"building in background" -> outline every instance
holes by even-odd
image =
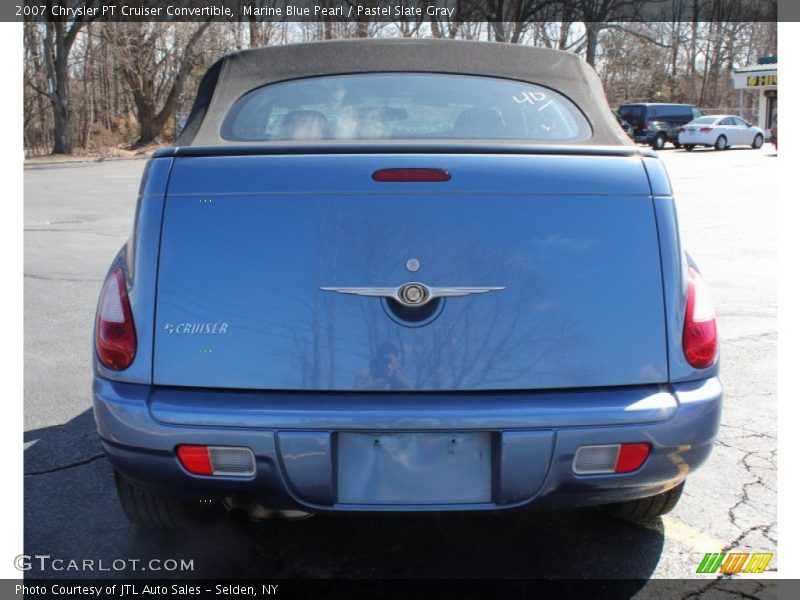
[[[744,93],[758,93],[758,102],[757,125],[766,131],[774,126],[774,121],[777,115],[777,73],[778,67],[777,56],[764,56],[759,59],[757,64],[734,69],[732,76],[734,89],[739,90],[739,106],[740,114],[743,114],[744,100]]]

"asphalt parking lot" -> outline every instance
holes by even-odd
[[[682,500],[672,514],[643,526],[615,520],[592,510],[528,510],[498,514],[359,517],[319,517],[299,522],[268,521],[244,527],[214,515],[195,530],[169,533],[140,531],[128,523],[116,501],[110,468],[97,443],[90,403],[92,325],[96,300],[107,266],[130,232],[143,160],[30,165],[25,170],[25,552],[69,559],[168,558],[194,559],[193,577],[357,578],[540,578],[545,577],[690,578],[707,551],[777,552],[776,437],[777,160],[771,145],[758,150],[665,150],[660,153],[671,175],[677,198],[684,243],[700,266],[716,302],[722,347],[722,376],[727,398],[715,453],[705,467],[689,478]],[[31,577],[160,576],[170,573],[49,571],[30,571]],[[780,565],[776,552],[769,570]]]

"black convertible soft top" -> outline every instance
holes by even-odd
[[[629,146],[632,142],[620,127],[609,107],[600,81],[593,69],[574,53],[505,43],[434,39],[401,39],[393,38],[326,41],[259,48],[228,54],[212,65],[201,81],[195,102],[184,128],[177,141],[177,146],[211,146],[232,144],[220,136],[220,128],[233,103],[247,92],[270,83],[315,76],[377,72],[424,72],[490,76],[527,82],[550,88],[563,94],[573,101],[586,117],[592,128],[592,137],[580,144],[611,146]]]

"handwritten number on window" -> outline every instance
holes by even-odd
[[[536,102],[540,102],[546,99],[546,94],[542,92],[523,92],[520,97],[516,96],[512,96],[512,99],[516,102],[522,104],[524,103],[535,104]]]

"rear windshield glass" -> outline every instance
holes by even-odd
[[[383,73],[343,75],[310,78],[268,85],[249,92],[234,103],[223,124],[221,134],[224,139],[240,141],[332,140],[416,139],[486,139],[540,141],[583,141],[591,137],[591,129],[586,119],[570,100],[550,89],[527,83],[486,77],[440,74]]]
[[[714,124],[720,117],[714,117],[708,116],[710,117],[703,117],[697,118],[690,122],[690,124]]]
[[[625,121],[634,126],[638,126],[642,125],[644,120],[645,108],[642,106],[620,106],[618,113]]]

